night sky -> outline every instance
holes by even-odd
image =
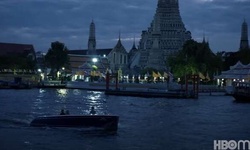
[[[0,42],[29,44],[33,44],[36,51],[42,51],[47,52],[51,42],[58,41],[62,42],[70,49],[86,49],[89,35],[89,26],[93,18],[96,26],[97,49],[106,48],[113,48],[116,44],[121,31],[121,40],[127,51],[131,49],[135,36],[137,46],[141,35],[141,31],[145,30],[149,27],[155,13],[157,5],[157,0],[0,0]],[[250,17],[249,13],[250,7],[250,0],[179,0],[181,16],[187,30],[191,31],[193,39],[201,42],[204,34],[209,41],[211,49],[215,52],[220,51],[237,51],[239,47],[241,31],[241,26],[244,19],[250,26]]]

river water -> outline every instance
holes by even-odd
[[[250,140],[250,103],[235,103],[233,97],[227,96],[200,96],[198,100],[188,99],[147,98],[111,96],[107,96],[102,92],[67,89],[31,89],[27,90],[0,90],[0,149],[3,150],[102,150],[208,150],[213,149],[213,140]],[[119,115],[120,119],[117,134],[109,134],[102,132],[82,129],[66,128],[42,128],[28,127],[31,120],[38,116],[59,114],[62,108],[69,110],[71,114],[84,114],[88,113],[91,106],[95,106],[98,114],[110,114]]]

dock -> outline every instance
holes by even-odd
[[[107,95],[124,96],[142,97],[151,98],[153,97],[158,98],[195,98],[193,94],[188,95],[184,92],[186,91],[164,91],[166,92],[160,91],[140,91],[124,90],[105,90],[105,94]]]
[[[188,90],[188,83],[186,83],[186,90],[174,90],[170,91],[166,89],[156,88],[150,88],[144,87],[144,90],[125,89],[120,89],[118,85],[118,75],[117,73],[110,75],[108,72],[106,75],[106,88],[105,93],[106,95],[125,96],[144,97],[150,98],[151,97],[173,98],[190,98],[197,99],[198,97],[198,85],[199,77],[196,75],[194,75],[187,78],[190,79],[193,81],[192,87],[193,88]],[[110,89],[110,79],[113,79],[111,78],[115,78],[115,89]]]
[[[56,80],[52,81],[54,80],[49,81],[48,79],[48,81],[44,81],[40,83],[37,87],[40,88],[66,88],[66,83],[62,83],[61,81]]]

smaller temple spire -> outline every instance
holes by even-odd
[[[93,20],[92,21],[90,25],[89,38],[90,38],[94,39],[95,37],[95,24]]]
[[[95,25],[93,19],[90,25],[89,35],[88,46],[88,53],[87,51],[88,55],[96,55],[96,44],[95,29]]]
[[[205,40],[206,36],[205,38],[205,33],[203,31],[203,39],[202,43],[206,43],[206,38]]]
[[[119,42],[121,39],[121,31],[119,29]]]
[[[209,37],[207,37],[207,42],[206,42],[209,47]]]
[[[119,34],[118,41],[116,45],[116,47],[122,47],[121,38],[121,33],[119,29]]]
[[[240,46],[240,50],[249,49],[248,36],[248,26],[246,21],[245,18],[242,24],[241,31],[241,37]]]
[[[133,45],[132,49],[136,49],[135,42],[135,35],[134,37]]]

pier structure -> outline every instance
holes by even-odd
[[[110,74],[108,71],[106,74],[106,90],[110,90],[110,81],[113,77],[115,80],[115,90],[118,90],[118,81],[119,83],[118,77],[118,73],[116,73]]]
[[[193,97],[194,98],[198,98],[199,92],[199,82],[200,80],[199,75],[186,75],[185,88],[186,86],[185,91],[185,92],[187,96],[189,95]],[[189,85],[189,81],[193,82],[192,83],[192,90],[189,90],[188,85]]]
[[[186,90],[168,90],[167,88],[163,89],[159,88],[152,88],[149,86],[141,84],[140,89],[131,87],[127,89],[121,84],[121,86],[119,86],[124,88],[119,88],[118,81],[119,83],[118,74],[118,73],[113,74],[107,73],[106,76],[106,87],[105,94],[107,95],[126,96],[145,97],[153,97],[172,98],[191,98],[196,99],[198,98],[199,88],[198,83],[199,85],[199,77],[198,75],[194,75],[190,76],[187,78],[188,80],[192,79],[193,89],[189,91],[188,88],[188,82],[186,82]],[[110,86],[110,80],[116,79],[115,80],[115,89],[111,89]]]

